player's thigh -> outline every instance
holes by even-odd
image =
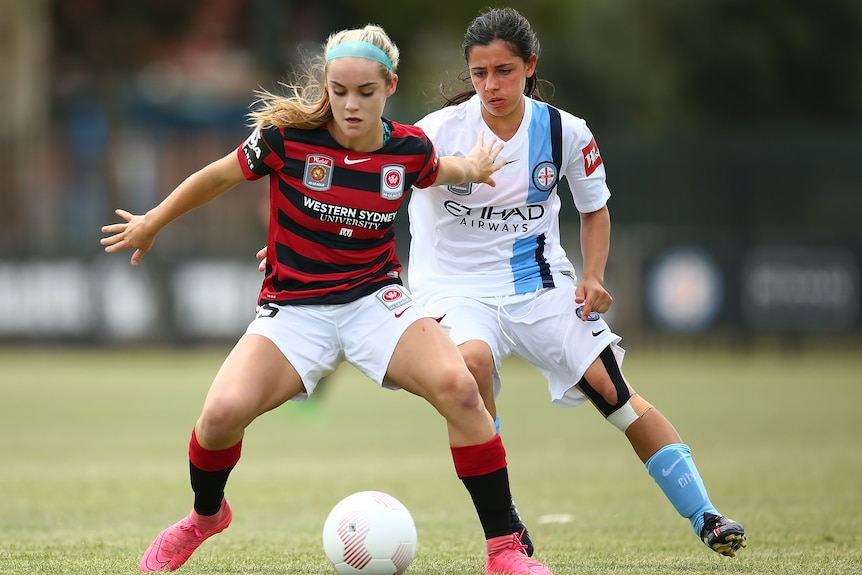
[[[503,359],[512,352],[501,330],[496,306],[474,298],[446,297],[425,305],[433,317],[440,317],[440,324],[459,348],[471,372],[484,391],[499,393],[499,372]]]
[[[600,356],[593,361],[584,373],[582,380],[595,391],[601,395],[604,400],[610,404],[616,404],[621,394],[625,396],[633,394],[634,390],[621,371],[621,356],[617,353],[618,347],[612,345],[609,352],[604,349],[600,352]]]
[[[467,368],[459,351],[442,327],[433,318],[420,318],[412,323],[403,333],[392,354],[386,374],[386,378],[403,389],[427,399],[436,405],[438,401],[446,401],[450,398],[465,395],[478,395],[475,381]]]
[[[255,334],[246,334],[239,340],[220,368],[208,392],[204,407],[204,415],[211,420],[223,421],[225,425],[245,427],[258,416],[278,406],[305,390],[300,376],[278,347],[268,338]]]
[[[338,336],[337,324],[339,316],[348,306],[309,306],[268,304],[259,308],[257,316],[246,329],[246,337],[253,334],[263,337],[276,346],[292,367],[299,375],[302,385],[300,392],[291,398],[301,402],[314,392],[319,380],[334,371],[343,359],[342,346]]]
[[[475,298],[461,297],[448,297],[436,300],[424,304],[429,313],[434,317],[438,317],[440,324],[458,346],[470,341],[480,341],[485,343],[496,359],[503,359],[509,352],[504,337],[500,331],[496,305],[492,305]]]

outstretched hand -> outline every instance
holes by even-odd
[[[142,215],[136,215],[118,208],[115,213],[126,221],[122,223],[116,223],[102,226],[101,231],[107,234],[114,234],[100,239],[100,244],[105,246],[105,252],[111,253],[127,249],[135,249],[130,261],[133,266],[138,264],[142,258],[151,248],[155,238],[156,232],[151,230],[146,221],[146,217]]]
[[[473,148],[468,154],[466,160],[471,163],[475,172],[472,177],[468,178],[469,181],[488,184],[492,187],[496,185],[494,179],[490,176],[503,167],[506,163],[504,158],[498,157],[504,147],[504,143],[498,143],[497,138],[493,138],[487,143],[484,142],[484,133],[483,131],[478,134],[477,141]]]

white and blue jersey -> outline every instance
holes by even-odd
[[[476,183],[453,186],[435,186],[413,192],[409,204],[411,239],[408,267],[408,285],[417,297],[438,297],[451,296],[490,297],[533,293],[540,289],[572,284],[574,269],[560,243],[559,224],[560,199],[556,191],[561,177],[567,178],[576,208],[585,213],[596,211],[605,205],[610,195],[605,179],[605,170],[593,136],[584,120],[544,103],[525,97],[525,115],[517,132],[505,145],[501,155],[508,164],[494,174],[495,187]],[[475,96],[466,102],[431,113],[417,123],[432,141],[440,155],[466,157],[483,130],[486,141],[494,135],[482,119],[480,99]]]

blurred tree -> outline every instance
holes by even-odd
[[[50,197],[50,182],[46,175],[45,165],[51,163],[50,150],[42,146],[37,153],[34,147],[28,144],[36,138],[43,138],[49,131],[48,114],[49,107],[48,86],[51,78],[48,72],[50,29],[47,18],[48,8],[47,0],[20,2],[13,0],[0,0],[0,76],[3,80],[0,84],[0,207],[0,255],[25,253],[28,249],[41,248],[53,238],[54,224],[51,217],[54,205]]]
[[[69,160],[68,186],[57,202],[62,206],[60,228],[63,232],[64,249],[74,252],[88,253],[98,246],[99,228],[111,206],[118,205],[116,175],[111,168],[117,163],[113,155],[115,135],[127,121],[124,99],[132,82],[143,65],[170,50],[173,42],[187,29],[200,0],[177,3],[164,0],[141,2],[113,2],[106,0],[65,0],[51,2],[53,30],[53,75],[57,118],[64,124],[61,134],[68,138]]]
[[[735,128],[766,127],[797,120],[804,123],[841,125],[862,119],[862,1],[828,0],[816,4],[805,0],[703,0],[603,1],[543,0],[508,2],[532,21],[543,47],[538,74],[555,85],[555,103],[587,117],[597,128],[644,132],[668,132],[698,130],[707,127]],[[377,23],[384,26],[402,50],[403,87],[411,117],[425,112],[442,78],[454,85],[457,74],[465,68],[461,48],[464,30],[473,18],[488,7],[487,3],[458,0],[439,0],[423,15],[419,26],[405,24],[416,20],[415,6],[406,2],[390,4],[384,11],[374,3],[339,2],[330,0],[331,18],[340,27]]]
[[[743,172],[748,186],[781,188],[786,197],[804,197],[803,186],[824,185],[828,154],[816,150],[857,149],[862,107],[862,3],[857,0],[825,0],[816,4],[801,0],[653,0],[645,3],[638,0],[510,0],[532,22],[543,47],[537,74],[553,84],[551,102],[587,119],[614,166],[612,186],[627,195],[630,211],[616,209],[617,221],[689,221],[698,214],[700,226],[735,215],[735,206],[726,202],[726,189],[736,189],[738,199],[750,195],[736,181]],[[451,94],[463,88],[457,76],[466,69],[461,44],[466,26],[489,4],[476,0],[439,0],[417,15],[415,3],[380,3],[333,0],[299,3],[294,0],[193,0],[178,3],[165,0],[125,3],[102,0],[52,0],[54,75],[59,120],[79,119],[61,127],[96,150],[85,158],[74,158],[68,165],[105,171],[102,177],[68,183],[69,194],[94,192],[114,206],[110,133],[129,121],[122,108],[124,92],[148,63],[172,56],[177,47],[231,35],[229,40],[254,55],[250,63],[231,67],[249,71],[253,65],[264,71],[263,86],[273,89],[299,55],[298,45],[317,51],[330,31],[372,23],[383,25],[401,49],[400,87],[386,111],[389,117],[410,123],[440,105],[439,87]],[[805,157],[821,171],[810,171],[807,181],[776,176],[787,154]],[[244,107],[251,97],[256,78],[227,74],[224,65],[216,65],[212,74],[235,87]],[[856,196],[845,192],[859,183],[833,167],[827,193],[841,194],[843,209]],[[185,97],[183,110],[200,112],[197,124],[172,126],[179,130],[214,124],[197,99]],[[83,197],[77,214],[102,220],[105,208]],[[776,223],[797,225],[802,215],[789,200],[781,204],[788,214]],[[766,165],[750,157],[770,158],[777,140],[793,142]],[[669,155],[683,152],[691,156],[684,167],[670,165]],[[625,187],[650,190],[639,205]],[[766,198],[761,211],[774,219],[780,210]],[[202,26],[201,21],[219,12],[221,26]],[[84,222],[80,227],[95,235],[99,223]],[[752,226],[766,216],[751,213]],[[740,142],[733,134],[745,132],[746,142]],[[86,237],[81,244],[93,247],[93,237]],[[816,139],[824,133],[832,148]],[[97,189],[101,182],[108,182],[106,192]],[[853,209],[838,210],[846,219]],[[164,86],[157,74],[152,85]]]
[[[590,89],[588,106],[599,121],[618,126],[620,121],[644,131],[695,131],[709,127],[727,129],[785,126],[791,123],[838,127],[862,122],[862,3],[855,0],[828,0],[816,3],[803,0],[712,0],[693,2],[686,0],[617,0],[593,4],[580,23],[572,26],[582,33],[572,35],[579,52],[588,52],[590,57],[571,63],[590,83],[578,87]]]
[[[686,56],[679,67],[681,99],[693,102],[696,115],[712,124],[775,125],[794,120],[809,124],[841,125],[862,120],[862,14],[862,3],[843,1],[812,2],[797,0],[746,2],[738,0],[733,2],[713,2],[711,14],[704,11],[686,14],[678,12],[667,28],[665,49],[670,50],[678,46]]]
[[[122,75],[139,68],[147,58],[152,58],[188,30],[192,18],[202,0],[190,0],[180,3],[167,0],[149,0],[145,2],[114,2],[106,0],[64,0],[52,2],[52,20],[54,24],[54,46],[58,67],[57,72],[62,74],[64,65],[72,64],[87,68],[94,77],[113,73]]]

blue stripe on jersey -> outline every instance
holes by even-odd
[[[513,255],[510,261],[514,282],[515,294],[528,293],[543,288],[550,288],[555,287],[550,271],[550,267],[544,255],[545,239],[544,233],[537,236],[518,239],[513,243]]]
[[[550,133],[550,119],[546,109],[546,105],[532,100],[527,101],[533,108],[530,124],[528,130],[529,148],[529,164],[530,170],[544,161],[552,161],[553,157]],[[527,204],[542,202],[548,200],[549,194],[548,190],[543,191],[537,188],[530,173],[528,185],[528,194],[526,200]]]

